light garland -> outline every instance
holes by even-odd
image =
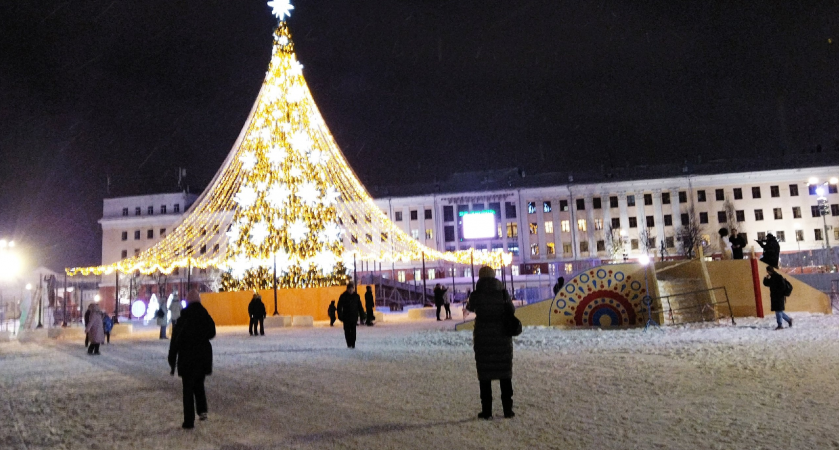
[[[66,269],[69,275],[110,274],[114,272],[151,274],[156,272],[169,274],[181,267],[225,269],[222,284],[224,290],[266,288],[272,285],[275,260],[279,287],[311,287],[339,285],[347,281],[347,269],[354,260],[374,262],[443,261],[460,264],[490,265],[495,268],[512,263],[512,253],[467,250],[443,253],[422,245],[395,225],[376,205],[342,154],[321,115],[303,77],[303,66],[294,56],[294,47],[285,19],[294,7],[286,0],[268,2],[281,21],[274,33],[274,51],[264,83],[242,133],[214,179],[170,234],[151,248],[137,255],[109,265]]]

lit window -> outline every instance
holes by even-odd
[[[427,279],[431,280],[435,279],[436,275],[436,273],[435,269],[428,269],[427,272]]]
[[[418,240],[419,240],[419,230],[415,229],[411,230],[411,235],[413,239]]]
[[[549,255],[554,255],[556,254],[555,249],[555,244],[553,243],[547,243],[546,246],[546,254]]]
[[[536,203],[534,202],[528,202],[527,206],[528,208],[528,212],[529,214],[533,214],[536,213]]]
[[[514,243],[508,243],[508,251],[514,256],[519,256],[519,248],[517,243],[513,242]]]
[[[587,224],[585,219],[578,219],[577,224],[578,229],[581,231],[586,231],[587,229]]]
[[[512,276],[519,276],[520,272],[519,271],[519,265],[513,265],[512,264],[511,271]],[[518,255],[518,251],[517,249],[517,253]]]
[[[552,211],[551,202],[549,201],[544,201],[543,204],[543,209],[545,213],[549,213]]]
[[[518,236],[518,224],[509,222],[508,224],[507,222],[507,237],[510,238],[517,238]]]
[[[433,239],[433,230],[431,229],[426,229],[425,236],[426,239],[429,240]]]
[[[405,272],[404,270],[401,270],[397,272],[397,278],[399,282],[403,283],[406,281]]]
[[[597,230],[603,230],[603,219],[594,219],[594,229]]]
[[[545,233],[548,234],[552,234],[554,233],[553,228],[553,221],[547,221],[544,223]]]
[[[571,263],[566,263],[564,266],[564,270],[566,274],[572,273],[574,269],[573,268],[573,264]]]
[[[531,255],[534,256],[539,256],[539,245],[537,244],[531,244],[530,247]]]
[[[538,232],[538,227],[537,223],[530,223],[529,226],[530,234],[532,235],[536,235]]]
[[[561,226],[561,228],[560,226],[562,232],[570,232],[570,221],[568,220],[563,220],[560,222]]]

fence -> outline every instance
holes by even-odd
[[[728,317],[735,326],[734,316],[725,286],[710,289],[686,292],[663,296],[658,298],[661,309],[652,311],[653,314],[661,314],[665,321],[672,325],[714,321],[718,321]]]

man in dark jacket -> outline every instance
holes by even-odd
[[[777,240],[773,234],[767,233],[765,240],[755,240],[763,248],[763,255],[759,260],[773,267],[778,267],[780,252],[780,246]]]
[[[444,297],[446,290],[439,283],[435,285],[433,292],[434,294],[434,301],[436,309],[436,313],[437,321],[441,321],[440,315],[442,306],[444,305]]]
[[[729,240],[732,249],[733,259],[740,260],[744,258],[743,250],[747,243],[744,237],[740,236],[737,230],[733,228],[730,233]]]
[[[204,386],[205,376],[212,374],[212,347],[209,341],[216,335],[215,322],[200,302],[200,296],[196,290],[191,290],[187,296],[187,305],[174,327],[169,350],[168,360],[173,376],[177,365],[178,374],[182,379],[183,391],[184,421],[181,428],[193,429],[196,409],[199,415],[200,420],[206,420],[208,409]]]
[[[337,306],[338,319],[343,322],[344,331],[347,347],[353,349],[355,348],[356,334],[356,326],[360,317],[364,315],[364,310],[359,296],[355,291],[355,285],[351,282],[347,284],[346,291],[340,295]]]
[[[95,305],[94,303],[90,303],[84,315],[83,324],[86,330],[89,322],[91,313]],[[89,344],[89,337],[87,333],[85,333],[85,347],[88,348]]]
[[[333,327],[336,320],[336,311],[337,309],[335,304],[335,300],[332,300],[328,308],[328,315],[330,319],[330,326]]]
[[[565,281],[563,277],[558,277],[557,281],[553,287],[553,292],[555,297],[562,288],[564,285]]]
[[[776,331],[783,329],[782,322],[783,318],[788,324],[792,328],[792,319],[784,313],[785,308],[786,298],[785,294],[786,288],[785,279],[771,266],[767,266],[767,274],[763,281],[764,286],[769,287],[771,300],[771,310],[775,312],[777,323]]]
[[[259,294],[255,293],[251,301],[248,306],[248,312],[250,317],[249,330],[249,335],[256,336],[257,334],[257,327],[259,324],[259,335],[264,335],[264,320],[267,314],[263,303]]]
[[[477,372],[480,385],[480,394],[482,410],[478,417],[482,419],[492,419],[492,399],[491,380],[499,379],[500,383],[504,417],[511,418],[515,416],[512,407],[512,367],[513,349],[512,338],[504,333],[504,321],[506,316],[515,312],[514,306],[502,284],[495,276],[495,270],[485,266],[480,269],[475,291],[470,296],[466,309],[476,313],[474,332],[474,348]]]
[[[375,306],[374,297],[370,286],[366,286],[365,299],[366,321],[366,326],[374,326],[373,322],[375,319]]]

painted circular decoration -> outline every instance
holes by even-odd
[[[568,282],[555,298],[550,313],[549,324],[556,325],[591,326],[604,328],[611,327],[625,327],[641,325],[644,321],[644,307],[642,299],[646,293],[642,283],[623,271],[627,266],[608,266],[583,272]]]

